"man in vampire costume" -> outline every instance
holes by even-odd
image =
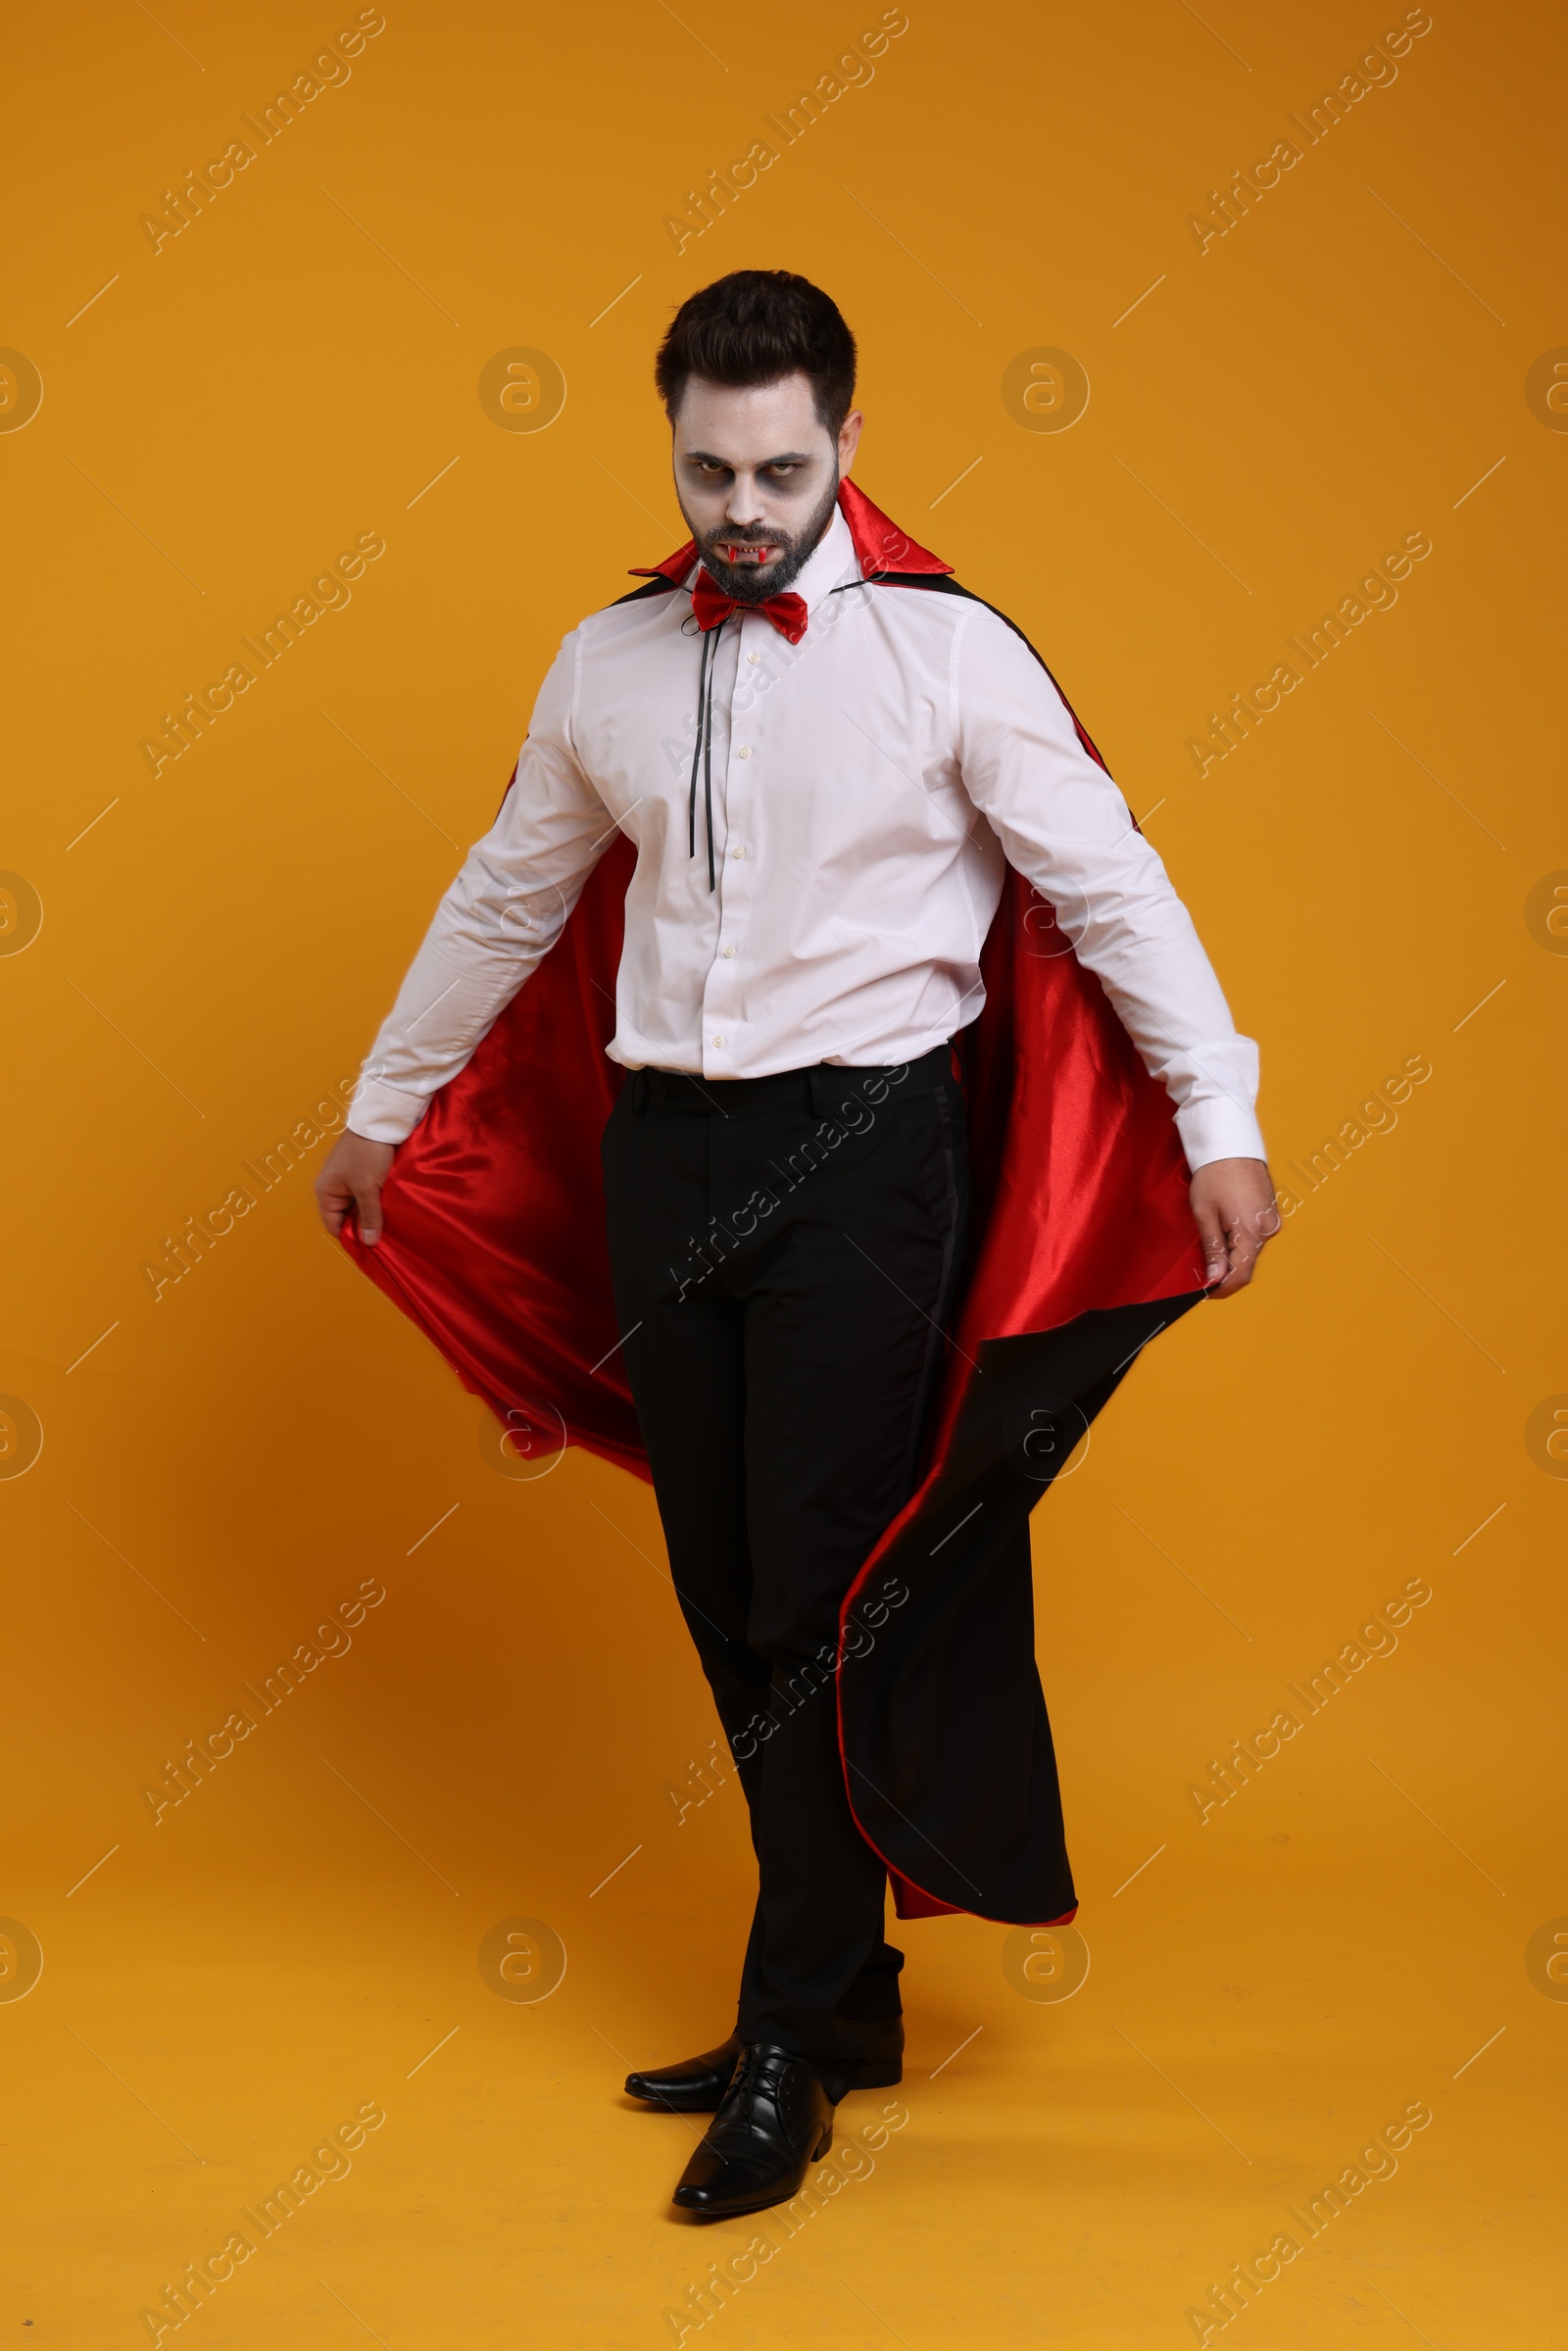
[[[567,635],[543,686],[500,814],[444,898],[376,1044],[318,1188],[326,1224],[511,1430],[514,1450],[580,1444],[653,1481],[675,1587],[744,1786],[760,1880],[731,2037],[697,2058],[629,2079],[633,2097],[713,2118],[674,2199],[709,2217],[756,2210],[795,2194],[845,2092],[900,2080],[902,1955],[883,1939],[888,1881],[901,1918],[965,1911],[1004,1923],[1060,1924],[1075,1912],[1051,1736],[1034,1657],[1029,1512],[1145,1344],[1196,1303],[1241,1288],[1277,1217],[1253,1107],[1257,1067],[1164,869],[1028,640],[846,479],[858,438],[853,337],[831,299],[796,274],[739,270],[685,301],[656,362],[689,542]]]

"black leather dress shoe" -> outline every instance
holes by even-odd
[[[799,2192],[810,2164],[828,2153],[833,2138],[833,2105],[810,2062],[775,2045],[752,2042],[744,2047],[726,2095],[674,2191],[674,2204],[705,2218],[734,2217],[787,2201]]]
[[[626,2094],[673,2113],[710,2113],[718,2110],[743,2048],[737,2033],[717,2047],[664,2068],[637,2071],[626,2078]],[[838,2019],[841,2026],[860,2039],[866,2052],[862,2060],[843,2062],[837,2069],[821,2068],[824,2083],[835,2103],[852,2089],[894,2086],[901,2081],[904,2033],[902,2016],[884,2020]]]
[[[742,2044],[738,2036],[733,2034],[719,2046],[666,2067],[634,2072],[626,2078],[625,2093],[673,2113],[715,2112],[721,2103],[740,2057]]]

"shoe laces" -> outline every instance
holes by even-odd
[[[792,2059],[789,2052],[756,2043],[748,2043],[743,2046],[742,2054],[730,2086],[729,2096],[743,2100],[749,2112],[759,2094],[770,2094],[774,2103],[778,2102],[782,2075]]]

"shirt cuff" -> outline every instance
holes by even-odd
[[[350,1131],[373,1142],[396,1145],[405,1141],[419,1122],[427,1106],[429,1098],[410,1095],[379,1080],[362,1078],[352,1099],[347,1124]]]
[[[1254,1113],[1242,1102],[1221,1095],[1190,1102],[1175,1111],[1176,1124],[1191,1173],[1196,1173],[1201,1166],[1215,1160],[1232,1157],[1249,1157],[1266,1161],[1266,1149]]]

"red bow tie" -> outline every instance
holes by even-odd
[[[705,566],[701,567],[693,591],[693,611],[703,633],[719,626],[737,612],[760,611],[793,646],[805,635],[808,623],[808,607],[805,598],[791,590],[780,593],[758,605],[746,605],[722,591]]]

